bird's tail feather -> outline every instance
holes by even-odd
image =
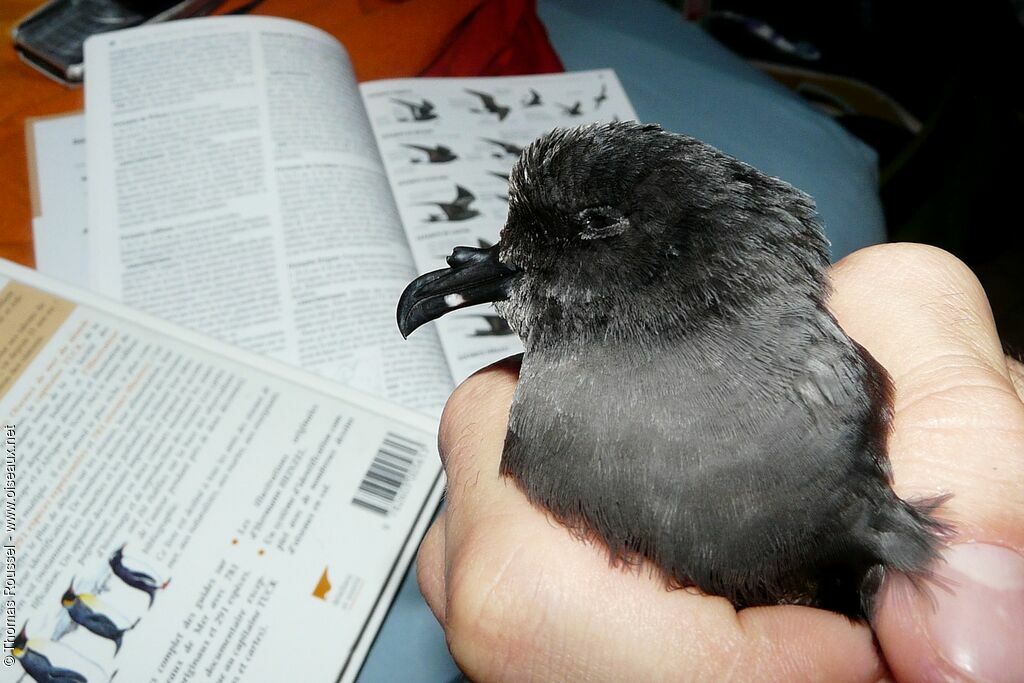
[[[907,577],[916,590],[925,594],[930,594],[930,585],[937,582],[934,572],[934,564],[940,560],[940,553],[954,535],[954,525],[935,513],[950,499],[951,493],[909,501],[899,500],[897,506],[887,505],[880,508],[886,512],[875,522],[878,530],[878,549],[882,564],[868,571],[864,578],[861,591],[864,612],[871,618],[874,611],[874,599],[887,571],[896,571]]]

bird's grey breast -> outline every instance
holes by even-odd
[[[801,312],[800,325],[784,316],[673,343],[653,351],[594,343],[578,349],[535,349],[526,356],[510,420],[502,470],[520,480],[529,496],[569,523],[598,529],[614,550],[630,550],[631,539],[658,539],[653,548],[672,548],[683,556],[773,556],[751,538],[770,546],[807,542],[846,501],[840,499],[844,479],[862,464],[863,417],[870,408],[860,388],[863,370],[846,338],[827,314]],[[787,538],[773,539],[773,529],[787,528]]]

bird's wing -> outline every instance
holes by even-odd
[[[429,101],[423,98],[422,104],[418,105],[424,114],[430,113],[435,109],[434,105]]]
[[[432,148],[413,144],[403,143],[403,146],[414,149],[422,151],[426,153],[430,153],[434,149]]]
[[[414,103],[404,100],[396,98],[392,98],[392,102],[400,104],[410,108],[415,108],[419,106]]]
[[[56,641],[75,630],[78,626],[70,617],[67,611],[62,609],[55,625],[50,639]]]
[[[120,609],[106,600],[101,599],[94,595],[86,594],[80,594],[79,599],[91,610],[107,619],[117,627],[122,628],[130,624],[132,619]]]
[[[96,612],[91,612],[82,616],[79,623],[90,631],[96,632],[96,628],[101,632],[119,631],[122,630],[111,618],[104,614]]]
[[[499,106],[493,96],[484,92],[467,89],[468,92],[480,98],[483,105],[488,111],[498,111]]]
[[[466,210],[476,198],[470,191],[461,185],[456,185],[457,193],[456,199],[451,203],[452,205]]]

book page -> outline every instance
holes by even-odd
[[[85,54],[88,76],[86,91],[92,285],[99,292],[220,339],[431,414],[438,414],[453,385],[435,334],[431,331],[407,344],[395,324],[395,306],[405,285],[416,273],[346,53],[333,38],[315,28],[287,20],[261,17],[223,17],[185,20],[98,35],[87,40]]]
[[[175,681],[353,681],[439,499],[443,477],[434,444],[435,421],[267,359],[249,354],[0,261],[0,435],[4,444],[4,516],[5,658],[0,681],[63,668],[65,680],[168,682]],[[14,640],[24,627],[28,643]]]
[[[43,273],[80,287],[88,287],[88,220],[85,131],[84,115],[77,112],[66,115],[35,118],[26,120],[26,136],[30,162],[29,175],[33,200],[33,242],[36,268]]]
[[[360,87],[419,273],[446,267],[445,259],[456,245],[486,247],[496,243],[507,214],[507,177],[512,166],[527,143],[552,129],[604,121],[637,119],[634,111],[613,70],[519,77],[403,79],[364,83]],[[473,307],[454,312],[409,336],[411,341],[423,330],[436,325],[455,382],[460,382],[481,367],[523,349],[517,337],[491,307]],[[457,206],[453,205],[457,197],[464,198]]]

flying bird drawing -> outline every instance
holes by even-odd
[[[440,144],[432,147],[412,144],[403,144],[404,147],[420,151],[426,154],[428,163],[445,163],[453,161],[459,158],[449,147]],[[419,158],[413,158],[411,161],[418,164],[421,160]]]
[[[503,121],[511,111],[510,107],[505,106],[498,104],[494,97],[490,94],[479,91],[469,89],[465,89],[466,92],[479,98],[484,109],[488,113],[494,114],[498,117],[498,121]],[[475,109],[470,110],[476,112],[481,112],[481,110]]]
[[[450,202],[425,202],[420,204],[438,206],[444,215],[432,214],[428,217],[427,222],[456,221],[464,221],[480,215],[478,211],[471,206],[476,199],[475,195],[463,186],[456,184],[456,198]]]
[[[495,152],[492,156],[495,158],[500,158],[509,157],[518,158],[523,150],[520,146],[504,141],[486,138],[481,138],[481,140],[493,145],[501,150],[501,152]]]
[[[594,106],[595,110],[600,108],[601,104],[608,99],[607,92],[607,85],[602,83],[601,89],[598,95],[594,97]]]
[[[529,91],[530,93],[530,97],[522,102],[524,107],[534,107],[542,105],[542,99],[540,94],[536,90],[531,88]]]
[[[486,330],[476,330],[470,336],[476,337],[489,336],[508,336],[515,333],[509,326],[505,319],[498,315],[494,314],[472,314],[465,317],[477,317],[484,321],[487,325]]]
[[[582,105],[580,101],[576,101],[572,106],[568,106],[556,103],[561,109],[563,114],[575,117],[583,115],[582,108],[581,110]]]
[[[515,481],[528,499],[581,536],[602,542],[616,562],[646,559],[662,571],[669,586],[694,586],[704,593],[725,597],[737,608],[781,604],[809,605],[869,620],[884,576],[900,573],[922,586],[952,531],[937,513],[948,496],[904,500],[893,491],[887,453],[893,384],[884,368],[842,329],[827,307],[829,251],[812,198],[795,188],[692,138],[633,122],[554,130],[529,145],[511,171],[509,212],[498,243],[490,248],[455,247],[444,269],[422,275],[409,285],[398,302],[398,325],[403,335],[452,310],[491,301],[525,345],[499,472]]]
[[[419,103],[412,102],[402,99],[392,98],[391,101],[396,104],[402,105],[408,109],[413,121],[422,122],[437,119],[438,115],[434,112],[435,106],[429,101],[424,99]],[[400,120],[406,121],[409,119],[401,119]]]

